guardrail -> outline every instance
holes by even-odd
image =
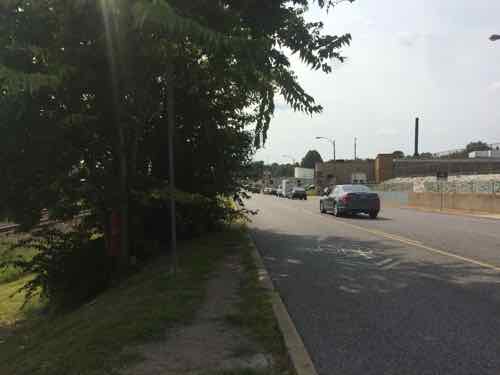
[[[6,233],[11,232],[15,230],[20,226],[16,224],[8,224],[6,225],[0,225],[0,234],[2,233]]]
[[[4,225],[0,225],[0,235],[10,233],[15,231],[21,226],[18,224],[6,224]],[[54,224],[60,223],[60,221],[49,220],[48,218],[42,218],[39,223],[36,227],[40,227],[49,225]],[[87,216],[90,214],[90,210],[86,210],[79,214],[74,217],[74,218],[78,218],[82,217]]]

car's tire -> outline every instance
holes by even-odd
[[[326,211],[323,206],[323,204],[324,203],[320,202],[320,213],[326,213]]]
[[[337,217],[341,217],[342,215],[341,211],[338,208],[337,203],[334,203],[333,210],[333,215]]]
[[[379,213],[379,211],[370,211],[369,213],[369,217],[372,219],[376,219]]]

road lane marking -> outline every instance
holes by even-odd
[[[399,261],[397,261],[386,265],[382,267],[380,268],[385,271],[393,268],[401,264],[403,262]]]
[[[370,234],[389,239],[426,250],[433,253],[442,255],[443,256],[456,259],[468,263],[478,265],[478,266],[500,272],[500,267],[486,262],[480,261],[455,254],[447,251],[434,248],[423,244],[422,242],[409,239],[405,237],[374,229],[370,229],[360,226],[342,221],[334,217],[330,217],[335,221],[345,226],[348,226]],[[295,207],[289,207],[284,205],[282,206],[294,211],[301,211],[310,215],[323,217],[326,215],[307,209]]]
[[[389,259],[386,259],[382,261],[376,263],[376,265],[380,267],[386,265],[386,264],[391,262],[394,260],[391,258],[387,258]]]
[[[442,255],[448,257],[460,260],[464,262],[473,264],[499,272],[500,272],[500,267],[494,265],[486,262],[480,261],[462,256],[443,250],[438,249],[425,245],[421,242],[408,239],[404,237],[388,233],[383,231],[377,230],[373,230],[349,223],[347,223],[337,219],[333,219],[344,226],[348,226],[371,234],[382,237],[390,239],[406,244],[424,249],[430,252]]]

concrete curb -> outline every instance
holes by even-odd
[[[288,312],[278,292],[277,292],[265,267],[252,236],[248,232],[248,238],[252,247],[252,255],[258,270],[259,279],[265,288],[269,290],[270,294],[274,313],[278,322],[279,327],[283,336],[288,353],[294,368],[297,375],[318,375],[310,356]]]

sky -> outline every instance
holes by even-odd
[[[316,135],[336,139],[337,159],[354,157],[354,136],[358,139],[358,158],[374,158],[377,154],[401,150],[406,154],[413,153],[413,138],[415,117],[420,117],[420,152],[436,152],[464,147],[470,141],[500,142],[500,41],[492,42],[488,39],[491,34],[500,33],[500,0],[357,0],[353,3],[344,2],[328,13],[315,7],[311,8],[306,18],[311,21],[323,20],[326,33],[338,35],[350,32],[353,38],[351,45],[341,50],[348,60],[343,64],[334,63],[334,73],[327,75],[319,71],[311,71],[294,56],[290,59],[302,85],[324,108],[323,114],[310,116],[292,111],[281,98],[277,98],[277,109],[269,130],[267,144],[255,156],[255,160],[283,163],[302,159],[308,150],[315,149],[326,159],[332,159],[332,147],[327,141],[315,140]]]

